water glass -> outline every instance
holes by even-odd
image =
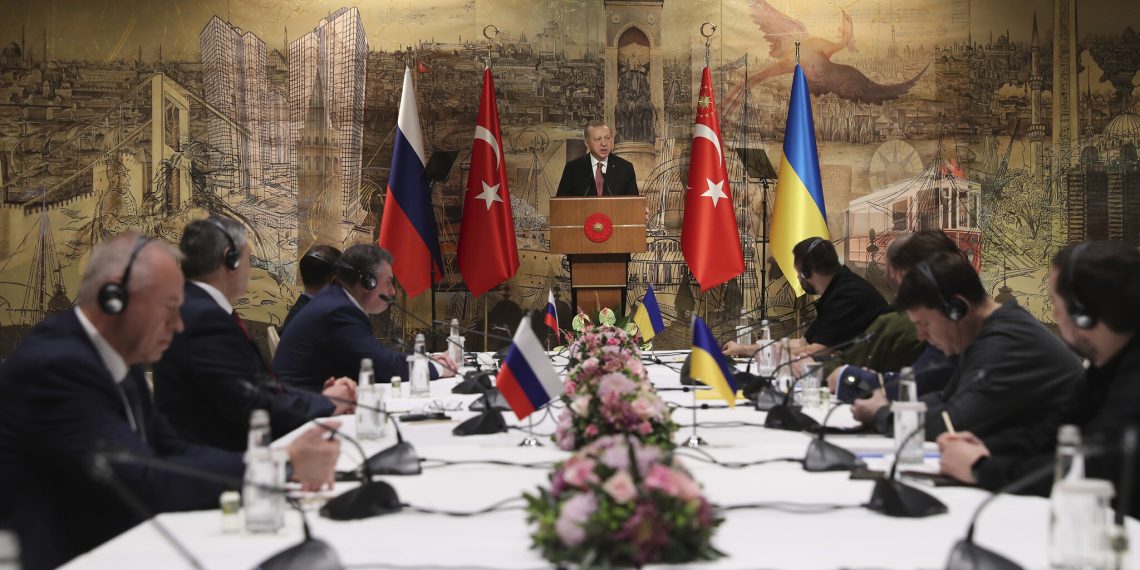
[[[1059,481],[1054,486],[1051,498],[1050,543],[1050,568],[1054,570],[1109,570],[1114,568],[1115,557],[1112,547],[1113,525],[1111,519],[1111,501],[1114,495],[1113,485],[1110,481],[1095,479],[1073,479]]]

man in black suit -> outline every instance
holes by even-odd
[[[314,418],[350,412],[353,407],[343,401],[332,401],[320,395],[305,391],[287,391],[274,382],[272,370],[249,335],[232,303],[248,292],[250,247],[245,227],[234,219],[218,217],[192,222],[185,227],[178,247],[183,255],[182,268],[186,278],[181,315],[185,330],[174,336],[162,359],[153,366],[155,405],[182,435],[193,442],[238,451],[246,449],[250,412],[256,408],[268,409],[273,438],[279,438]],[[355,400],[355,384],[351,379],[330,380],[322,389],[324,394],[346,401]]]
[[[0,528],[14,529],[20,538],[23,569],[53,568],[119,534],[143,520],[115,492],[92,477],[91,458],[101,447],[211,471],[240,481],[244,473],[242,454],[188,443],[178,435],[151,403],[141,364],[158,360],[182,325],[179,313],[183,293],[178,251],[163,243],[126,233],[95,246],[83,276],[75,309],[46,319],[30,331],[0,369],[0,507]],[[215,508],[223,486],[141,465],[114,462],[111,474],[152,513]],[[321,429],[313,428],[288,447],[296,479],[312,490],[331,482],[340,443],[323,439]]]
[[[362,358],[370,358],[374,366],[376,382],[388,382],[392,376],[408,377],[407,354],[389,349],[375,339],[369,315],[380,314],[389,307],[388,300],[395,294],[390,253],[374,244],[357,244],[347,248],[336,265],[336,282],[318,293],[304,311],[300,312],[279,344],[273,364],[281,383],[313,391],[321,389],[321,378],[358,375]],[[437,364],[429,368],[432,379],[455,374],[456,364],[444,354],[431,356]]]
[[[341,251],[329,245],[319,244],[311,247],[304,255],[299,262],[298,267],[304,289],[288,312],[286,317],[279,329],[279,333],[283,335],[286,328],[298,312],[322,289],[331,283],[335,275],[334,265],[341,255]]]
[[[634,196],[639,194],[636,181],[636,175],[633,164],[612,153],[613,137],[608,125],[600,121],[592,121],[584,129],[584,141],[588,150],[587,154],[566,163],[559,185],[557,197]]]

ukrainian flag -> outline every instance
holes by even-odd
[[[733,408],[735,404],[737,387],[734,382],[732,371],[723,356],[719,344],[705,323],[698,317],[694,317],[693,328],[693,345],[691,354],[690,377],[697,380],[710,387]]]
[[[633,321],[638,327],[644,341],[649,341],[653,339],[655,335],[664,331],[665,327],[659,307],[651,283],[644,297],[633,317]]]
[[[794,74],[783,146],[783,156],[779,170],[771,229],[772,252],[775,259],[797,296],[803,295],[803,291],[794,267],[792,249],[800,241],[812,237],[830,239],[821,180],[808,85],[801,67],[797,64]]]

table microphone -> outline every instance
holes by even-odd
[[[833,412],[840,407],[843,403],[835,403],[825,416],[818,433],[817,437],[813,438],[805,454],[803,465],[804,470],[810,472],[843,471],[850,471],[858,467],[865,467],[865,463],[850,451],[825,440],[825,435],[827,423]]]
[[[765,420],[765,428],[797,431],[814,430],[820,428],[820,424],[815,420],[802,412],[802,407],[791,404],[791,397],[797,384],[809,373],[805,373],[795,378],[784,393],[782,402],[768,410]],[[775,368],[773,374],[781,368],[812,357],[824,351],[833,351],[870,341],[878,335],[875,331],[870,331],[849,340],[805,354],[785,362]],[[757,410],[761,403],[757,400]]]
[[[242,480],[222,474],[137,453],[117,445],[117,449],[104,449],[93,453],[91,467],[92,473],[96,478],[112,486],[136,513],[143,515],[176,549],[191,566],[200,569],[204,567],[174,537],[156,518],[151,516],[136,495],[115,476],[109,464],[117,463],[143,466],[166,471],[190,478],[222,485],[237,489],[245,485]],[[270,570],[284,570],[298,568],[322,570],[341,570],[345,567],[331,546],[322,540],[313,538],[304,511],[293,501],[287,501],[301,516],[304,537],[302,542],[277,553],[259,564],[255,568]],[[257,484],[259,490],[287,495],[288,488]]]
[[[919,425],[906,436],[895,450],[895,456],[887,476],[876,481],[870,500],[866,506],[871,510],[893,517],[921,518],[949,512],[947,506],[932,495],[895,479],[902,448],[914,437],[925,430],[925,425]]]

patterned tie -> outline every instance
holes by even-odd
[[[603,163],[599,162],[598,161],[595,176],[595,184],[598,197],[603,195],[604,182],[603,173]]]
[[[275,380],[277,380],[275,374],[269,363],[265,360],[264,356],[250,335],[246,326],[238,313],[236,309],[232,311],[231,316],[235,322],[241,329],[245,337],[250,343],[257,355],[265,371]]]

